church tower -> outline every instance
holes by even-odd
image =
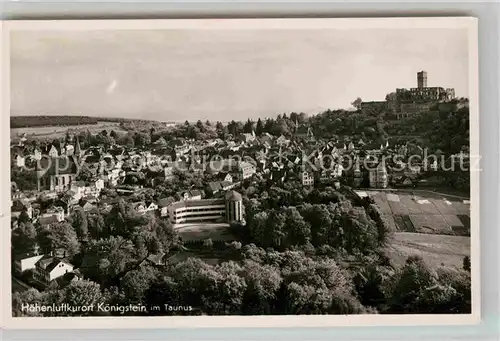
[[[79,158],[80,157],[82,156],[82,151],[80,145],[78,135],[76,138],[76,142],[74,151],[74,155]]]

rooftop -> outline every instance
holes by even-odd
[[[242,197],[241,194],[233,190],[231,191],[230,191],[225,195],[225,199],[229,201],[242,201]]]
[[[218,198],[216,199],[203,199],[197,200],[183,201],[179,201],[172,204],[172,207],[175,209],[193,207],[197,207],[214,205],[218,205],[225,204],[225,200],[223,199]]]

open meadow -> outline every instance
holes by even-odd
[[[110,131],[113,130],[117,132],[126,132],[120,126],[118,122],[108,122],[100,121],[96,124],[73,125],[69,126],[46,126],[34,127],[12,128],[10,130],[10,134],[11,140],[18,138],[24,134],[30,139],[53,139],[64,136],[68,130],[74,133],[79,133],[89,130],[93,135],[104,130]]]
[[[460,236],[438,235],[416,233],[400,232],[396,232],[390,244],[387,249],[388,256],[395,265],[403,265],[409,256],[420,256],[427,264],[433,268],[444,266],[449,267],[462,268],[463,264],[463,260],[465,256],[470,256],[470,237]]]

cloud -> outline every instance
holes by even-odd
[[[118,84],[117,80],[113,80],[109,85],[106,90],[107,95],[108,94],[112,94],[118,85]]]

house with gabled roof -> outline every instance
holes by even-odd
[[[285,146],[289,144],[290,142],[290,140],[285,137],[286,136],[280,135],[276,140],[276,144],[278,145]]]
[[[15,273],[21,274],[26,271],[35,269],[38,261],[44,257],[44,254],[41,254],[37,248],[31,252],[28,252],[17,254],[13,257],[14,269]]]
[[[138,201],[140,202],[135,202],[131,203],[132,208],[134,209],[136,213],[142,215],[146,213],[147,211],[147,206],[145,202],[143,201]]]
[[[34,277],[40,282],[47,285],[54,280],[63,276],[67,273],[73,272],[74,266],[64,258],[58,258],[50,256],[45,256],[36,262],[35,268]]]
[[[161,217],[164,217],[168,216],[168,206],[175,202],[176,200],[172,197],[165,197],[167,198],[162,198],[157,201],[157,205]]]
[[[50,150],[49,148],[48,155],[52,158],[57,158],[59,156],[59,152],[55,145],[51,145]]]
[[[159,208],[156,202],[152,201],[145,200],[145,210],[148,211],[155,211]]]
[[[113,198],[108,198],[102,199],[99,201],[100,209],[104,212],[108,212],[120,201],[120,197],[115,197]]]
[[[167,259],[168,259],[168,255],[167,254],[163,252],[161,252],[154,254],[150,255],[147,259],[148,262],[155,266],[159,266],[166,265]]]
[[[58,222],[64,221],[65,217],[64,208],[59,206],[55,206],[48,208],[45,212],[41,214],[41,217],[48,217],[53,216],[57,219],[57,223]]]
[[[177,194],[178,200],[185,200],[183,201],[192,200],[199,200],[202,198],[202,194],[201,191],[197,190],[190,190],[192,191],[188,191],[178,192]]]
[[[207,191],[213,195],[218,193],[222,190],[221,183],[218,181],[214,181],[216,182],[209,182],[207,186]]]

